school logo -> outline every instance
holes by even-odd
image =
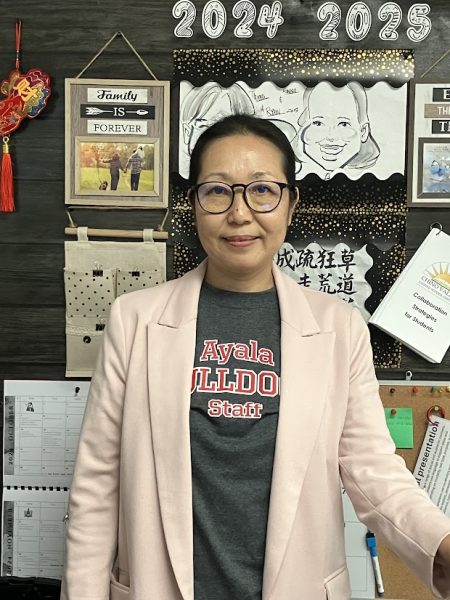
[[[431,265],[425,272],[428,277],[434,282],[438,284],[444,288],[450,291],[450,262],[439,262]]]

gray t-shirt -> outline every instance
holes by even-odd
[[[246,293],[223,291],[204,283],[199,300],[195,361],[192,379],[190,422],[193,494],[195,600],[261,600],[267,521],[279,407],[280,363],[280,312],[275,288],[264,292]]]

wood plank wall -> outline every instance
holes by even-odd
[[[223,37],[212,41],[204,35],[197,20],[193,38],[177,40],[172,31],[177,22],[172,16],[173,2],[165,0],[135,0],[131,3],[114,0],[68,0],[53,2],[38,0],[0,0],[2,41],[0,48],[1,77],[6,76],[13,66],[15,18],[23,18],[22,70],[37,66],[48,72],[52,78],[53,90],[49,105],[37,119],[25,123],[12,138],[11,148],[14,158],[17,213],[0,215],[0,395],[3,380],[8,378],[59,379],[64,377],[65,343],[64,332],[63,247],[66,218],[64,200],[64,78],[76,76],[116,30],[122,30],[160,79],[172,79],[172,49],[182,47],[326,47],[317,34],[322,26],[315,16],[321,1],[283,0],[283,14],[285,21],[274,40],[269,40],[262,29],[254,26],[254,36],[248,40],[238,40],[233,34],[232,2],[225,0],[230,22]],[[162,220],[163,211],[124,210],[97,210],[86,208],[73,210],[72,215],[76,223],[93,227],[122,228],[154,227]],[[450,39],[447,0],[432,0],[433,31],[426,41],[415,46],[417,74],[421,73],[448,48]],[[121,40],[117,39],[87,73],[89,77],[147,78],[147,73]],[[425,236],[430,222],[439,221],[450,231],[450,209],[415,209],[408,214],[408,258]],[[405,349],[402,370],[380,373],[383,378],[403,378],[405,369],[411,369],[417,377],[433,379],[449,378],[450,356],[440,365],[430,365]],[[406,26],[403,22],[398,42],[381,42],[378,36],[379,26],[360,44],[350,42],[344,34],[328,47],[391,48],[408,48],[412,46],[405,34]],[[450,59],[435,70],[435,77],[446,78]],[[173,250],[169,241],[169,278],[173,272],[172,262]],[[382,2],[367,0],[375,15]],[[405,14],[413,2],[400,2]],[[196,4],[199,14],[206,1],[199,0]],[[352,2],[341,1],[344,12]],[[175,130],[175,123],[172,117],[172,137]],[[265,2],[255,0],[257,8]],[[176,115],[176,107],[172,105],[172,115]]]

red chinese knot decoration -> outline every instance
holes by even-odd
[[[0,212],[11,212],[15,211],[14,200],[12,164],[9,148],[10,134],[16,130],[25,118],[33,119],[43,110],[50,95],[50,76],[38,68],[33,68],[25,74],[20,73],[20,59],[21,21],[16,22],[16,56],[15,69],[11,71],[7,79],[3,81],[0,87],[1,94],[7,98],[0,100],[0,134],[3,140],[3,151],[0,175]]]

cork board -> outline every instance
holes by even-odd
[[[414,434],[414,447],[410,449],[398,449],[396,453],[403,457],[409,470],[413,471],[427,428],[427,410],[432,406],[440,406],[445,410],[446,418],[450,418],[450,393],[447,389],[450,385],[450,381],[443,382],[385,381],[380,381],[380,394],[384,407],[403,408],[413,408]],[[400,600],[431,600],[435,598],[423,584],[382,541],[378,539],[380,565],[385,589],[384,598],[394,598]]]

